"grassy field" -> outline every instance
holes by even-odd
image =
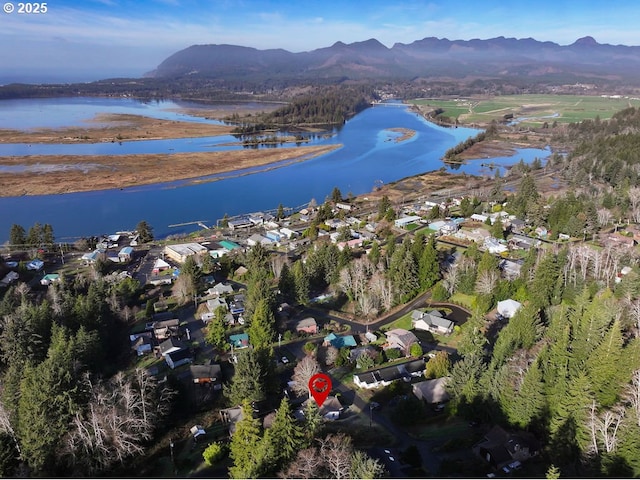
[[[540,126],[545,122],[551,123],[555,121],[562,123],[576,122],[598,116],[602,119],[608,119],[615,113],[625,108],[632,107],[640,107],[640,98],[621,97],[617,98],[594,96],[554,95],[547,94],[530,94],[501,96],[484,99],[471,98],[448,100],[414,99],[407,102],[420,106],[423,110],[427,107],[444,108],[444,116],[456,118],[463,124],[474,123],[487,123],[493,120],[502,120],[504,115],[511,113],[520,124],[531,126]]]

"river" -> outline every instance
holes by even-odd
[[[341,144],[342,148],[316,158],[275,168],[254,168],[242,175],[217,175],[214,181],[197,184],[180,181],[121,189],[53,195],[0,198],[0,240],[8,238],[11,224],[19,224],[27,229],[36,222],[52,224],[57,240],[64,241],[79,237],[132,229],[141,219],[153,226],[156,237],[192,231],[195,226],[172,228],[168,225],[197,221],[213,224],[226,214],[235,215],[276,208],[279,204],[295,208],[314,199],[320,204],[335,186],[344,193],[361,194],[371,191],[377,182],[388,183],[405,177],[439,169],[444,165],[440,159],[447,149],[476,134],[477,130],[465,128],[446,128],[433,125],[404,106],[379,105],[365,110],[350,120],[330,137],[314,136],[308,145]],[[168,101],[143,103],[128,99],[61,99],[0,101],[0,128],[60,127],[77,125],[100,113],[131,113],[159,118],[204,122],[216,122],[178,112],[186,105]],[[100,154],[137,153],[195,151],[230,148],[218,145],[229,141],[231,137],[208,138],[80,145],[0,145],[0,169],[3,156],[18,156],[32,154]],[[522,159],[526,162],[549,156],[549,149],[524,149],[509,157],[491,158],[493,165],[508,166]],[[481,175],[493,175],[494,171],[484,168],[478,160],[450,171]],[[411,138],[396,143],[398,135],[392,128],[402,128],[416,131]],[[15,123],[6,120],[13,116]]]

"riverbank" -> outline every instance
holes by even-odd
[[[49,155],[22,157],[4,157],[1,162],[5,166],[16,168],[11,172],[0,170],[0,183],[3,187],[0,191],[1,197],[12,197],[28,195],[45,195],[121,188],[191,179],[195,183],[212,180],[202,180],[203,177],[273,164],[284,161],[295,162],[304,161],[327,153],[342,146],[340,145],[329,145],[293,148],[251,149],[222,152],[202,152],[167,154],[97,155],[77,156]]]
[[[84,126],[22,130],[0,129],[0,143],[44,144],[48,143],[63,144],[88,143],[122,142],[144,140],[154,140],[180,138],[190,138],[227,135],[231,134],[234,127],[230,125],[220,125],[204,123],[175,121],[158,119],[144,116],[127,114],[99,114],[87,122]]]

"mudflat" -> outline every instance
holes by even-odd
[[[140,185],[191,179],[195,183],[214,180],[201,178],[221,173],[237,171],[253,167],[258,167],[284,161],[296,162],[303,161],[326,153],[340,147],[340,145],[328,145],[290,148],[248,149],[236,151],[216,152],[201,152],[166,154],[96,155],[77,156],[61,155],[41,155],[22,157],[3,157],[0,163],[8,168],[0,171],[0,196],[42,195],[122,188]]]

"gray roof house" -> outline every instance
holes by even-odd
[[[444,318],[440,312],[436,310],[434,310],[428,313],[417,310],[412,311],[412,324],[414,329],[423,330],[438,334],[442,334],[449,335],[453,330],[454,322],[448,319]]]
[[[413,333],[409,331],[404,329],[396,328],[386,332],[387,342],[385,349],[390,348],[398,348],[404,355],[408,355],[410,347],[414,343],[418,343],[418,339]]]
[[[416,383],[412,385],[413,394],[419,399],[431,404],[443,403],[451,399],[445,388],[449,377],[438,378]]]

